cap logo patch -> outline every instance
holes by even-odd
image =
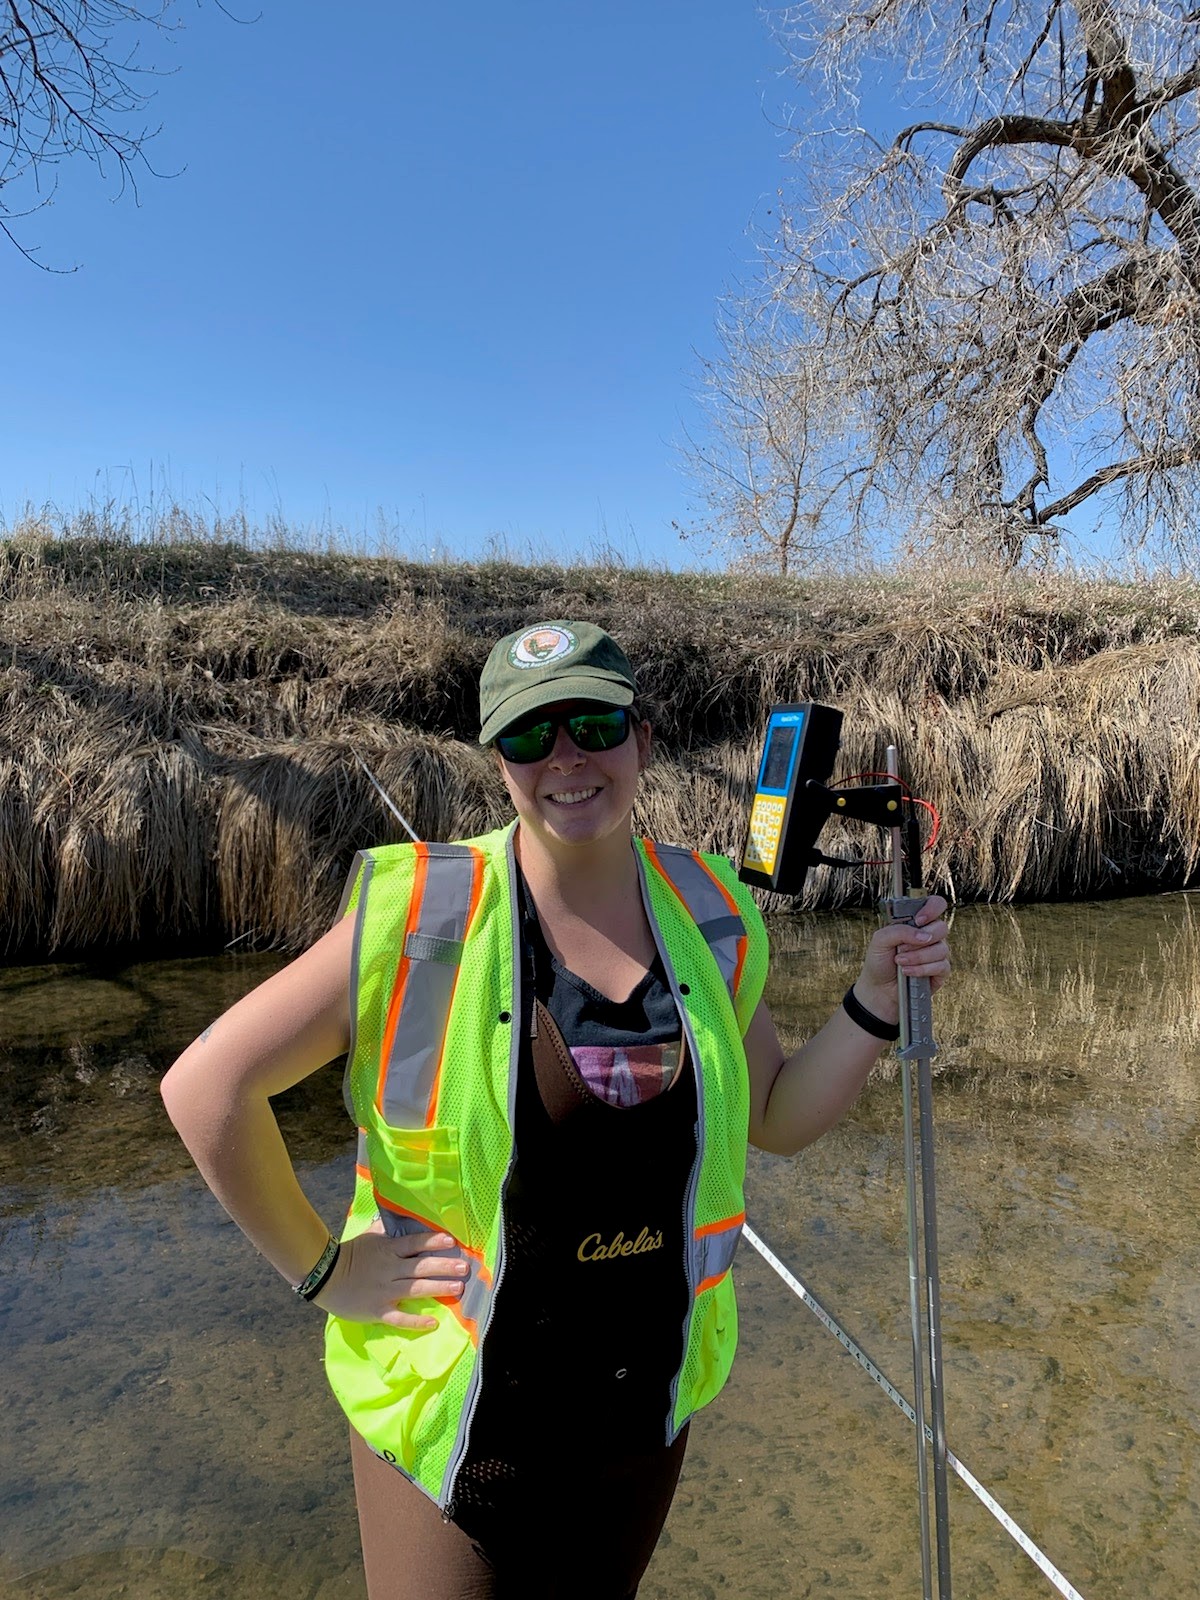
[[[509,660],[511,665],[518,668],[531,668],[543,666],[569,655],[578,647],[577,637],[567,629],[555,627],[537,627],[522,635],[509,650]]]

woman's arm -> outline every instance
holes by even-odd
[[[161,1090],[167,1111],[210,1189],[248,1238],[291,1284],[300,1283],[321,1256],[330,1232],[301,1189],[268,1099],[294,1085],[349,1049],[350,957],[354,918],[348,916],[299,958],[234,1005],[185,1050],[163,1078]],[[461,1292],[462,1259],[429,1257],[427,1251],[454,1248],[449,1235],[412,1234],[396,1240],[371,1232],[343,1246],[335,1268],[316,1301],[323,1308],[352,1319],[415,1327],[434,1326],[432,1317],[397,1311],[399,1299]]]
[[[885,1043],[861,1028],[839,1007],[819,1033],[786,1059],[767,1006],[760,1002],[745,1037],[751,1091],[750,1142],[762,1150],[790,1155],[810,1144],[840,1120],[860,1093]],[[951,970],[945,924],[941,919],[947,902],[932,896],[915,918],[915,926],[889,925],[875,932],[854,989],[858,1002],[884,1022],[896,1023],[899,1012],[897,966],[911,978],[928,977],[936,990]]]

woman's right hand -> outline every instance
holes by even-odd
[[[464,1258],[444,1253],[457,1248],[455,1240],[446,1233],[417,1233],[389,1236],[380,1221],[375,1220],[366,1231],[342,1243],[334,1270],[314,1301],[322,1310],[350,1321],[381,1322],[394,1327],[424,1330],[437,1327],[437,1320],[427,1314],[401,1309],[404,1301],[422,1298],[461,1297],[468,1268]]]

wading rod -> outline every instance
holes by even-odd
[[[914,1406],[917,1416],[923,1419],[925,1415],[924,1356],[922,1328],[921,1262],[917,1215],[915,1146],[911,1062],[902,1054],[901,1059],[909,1295],[913,1374]],[[916,1429],[916,1451],[923,1600],[933,1600],[927,1447],[924,1427]],[[904,1001],[901,997],[902,1039],[903,1044]]]
[[[923,1593],[926,1600],[932,1600],[929,1502],[924,1410],[920,1285],[923,1267],[928,1338],[929,1386],[939,1600],[952,1600],[951,1582],[937,1224],[931,1062],[936,1046],[932,1036],[932,998],[929,978],[909,979],[899,968],[897,974],[901,1033],[900,1044],[904,1122],[906,1203],[914,1374],[914,1407],[923,1424],[916,1429]],[[892,921],[910,923],[923,903],[923,897],[909,897],[905,881],[902,827],[891,828],[893,898],[886,904]],[[923,1253],[918,1240],[916,1195],[918,1150],[923,1229]],[[888,776],[899,784],[898,754],[894,746],[887,747]],[[914,1142],[912,1078],[916,1067],[919,1136]]]

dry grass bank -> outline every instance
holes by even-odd
[[[815,698],[846,710],[843,773],[879,769],[887,742],[898,742],[915,790],[935,803],[945,818],[931,876],[961,899],[1082,897],[1188,884],[1200,863],[1200,586],[1178,582],[1130,585],[1051,579],[1003,584],[895,579],[780,580],[605,568],[434,565],[221,543],[50,537],[34,528],[0,541],[0,940],[10,959],[132,945],[300,945],[329,922],[353,850],[402,835],[353,760],[361,754],[421,834],[440,839],[480,830],[507,815],[491,763],[475,747],[477,674],[493,639],[525,620],[584,615],[614,630],[638,666],[659,743],[638,820],[646,832],[736,851],[766,710],[777,700]],[[815,877],[809,905],[872,895],[877,873]]]

